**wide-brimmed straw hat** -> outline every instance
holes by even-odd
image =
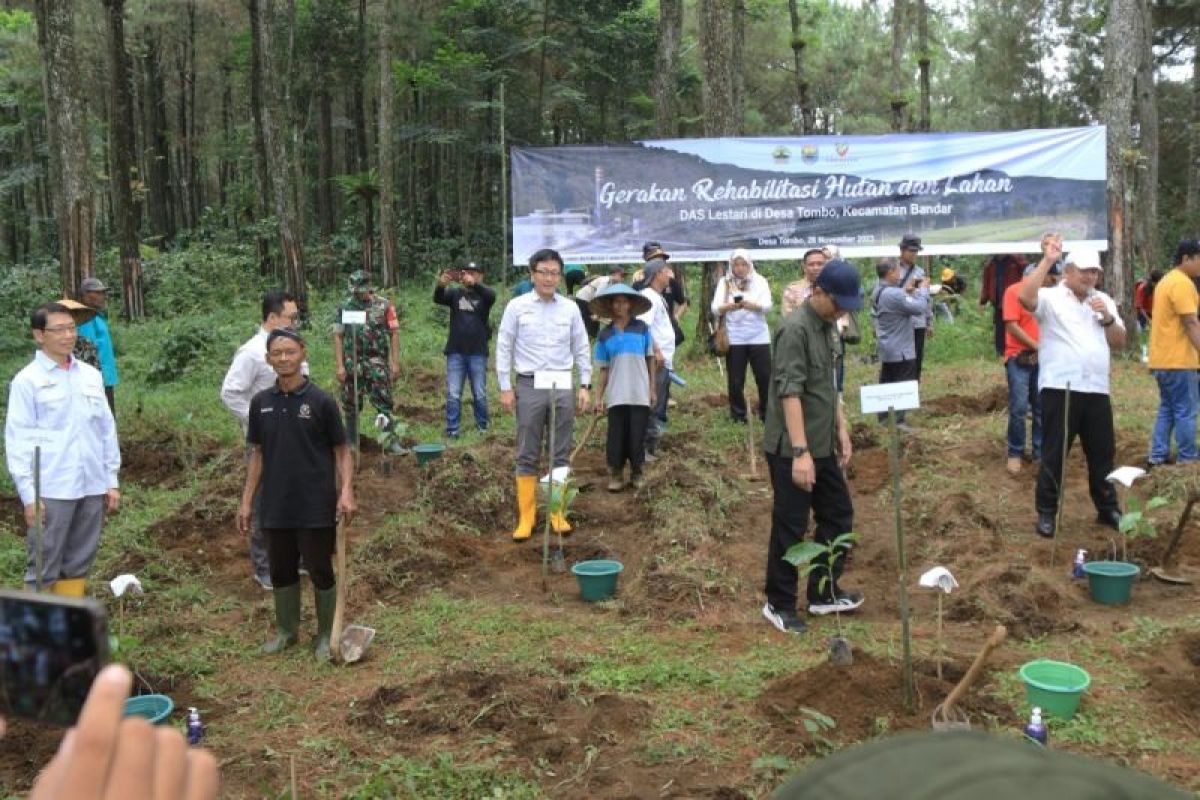
[[[613,299],[619,296],[627,297],[631,305],[630,316],[638,316],[647,312],[651,309],[651,302],[648,298],[625,284],[611,284],[598,293],[594,299],[589,303],[589,310],[597,317],[610,319],[612,315],[611,307]]]
[[[67,308],[77,326],[83,325],[92,319],[97,315],[98,310],[75,300],[67,298],[63,298],[55,301],[55,302]]]

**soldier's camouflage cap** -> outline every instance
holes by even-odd
[[[348,281],[351,288],[361,289],[362,288],[371,288],[371,283],[366,273],[360,270],[356,270],[349,275]]]
[[[1044,747],[1025,741],[970,731],[897,735],[858,746],[819,760],[772,795],[773,800],[879,800],[883,798],[934,800],[1134,800],[1142,797],[1169,800],[1191,796],[1137,771]]]

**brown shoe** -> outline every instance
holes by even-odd
[[[1022,459],[1019,457],[1008,457],[1006,463],[1006,469],[1009,474],[1014,476],[1019,475],[1022,469],[1023,465]]]
[[[625,488],[624,471],[622,468],[621,470],[614,470],[610,471],[610,479],[606,487],[608,492],[620,492]]]

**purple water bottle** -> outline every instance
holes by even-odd
[[[1081,579],[1085,577],[1085,573],[1083,568],[1086,561],[1086,550],[1082,548],[1078,550],[1073,563],[1072,574],[1072,579]]]
[[[1024,727],[1024,733],[1026,737],[1044,747],[1048,745],[1048,731],[1042,719],[1040,708],[1034,707],[1031,716],[1029,723]]]
[[[201,744],[204,736],[204,727],[198,710],[194,707],[189,707],[187,721],[187,737],[189,745],[195,746]]]

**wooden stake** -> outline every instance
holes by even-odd
[[[544,522],[542,572],[542,587],[544,592],[548,591],[549,546],[551,525],[550,518],[554,500],[554,465],[557,388],[553,383],[549,389],[550,404],[549,425],[549,477],[547,487],[547,504]]]
[[[890,456],[892,479],[895,530],[899,568],[899,602],[902,628],[904,701],[907,710],[910,714],[914,709],[915,698],[909,610],[907,592],[908,577],[901,508],[900,473],[900,461],[899,457],[900,439],[894,407],[888,407],[888,423],[891,435]]]
[[[1061,521],[1064,504],[1065,488],[1065,475],[1067,462],[1069,435],[1069,414],[1071,390],[1071,385],[1068,380],[1065,387],[1062,447],[1061,456],[1062,460],[1059,477],[1058,499],[1056,511],[1055,534],[1052,538],[1050,562],[1051,567],[1055,566],[1058,539],[1061,528]]]
[[[347,532],[344,522],[335,528],[336,546],[336,597],[334,618],[332,624],[330,639],[331,652],[337,661],[341,661],[341,641],[344,624],[344,611],[346,603],[347,569],[347,549],[346,544]]]
[[[298,800],[299,797],[298,792],[295,759],[294,755],[289,757],[290,765],[290,790],[291,800]]]
[[[944,643],[943,632],[943,597],[944,593],[939,590],[937,596],[937,641],[938,653],[936,665],[938,679],[943,680]]]

